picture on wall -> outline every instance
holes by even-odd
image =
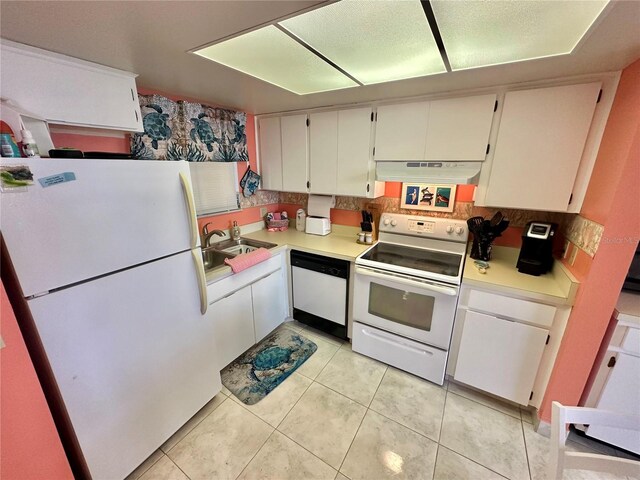
[[[443,185],[415,183],[403,183],[401,198],[401,208],[408,209],[433,211],[448,212],[452,212],[454,207],[455,199],[456,185]]]

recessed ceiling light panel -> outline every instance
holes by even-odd
[[[344,0],[278,23],[284,28],[306,43],[364,84],[372,84],[440,73],[446,70],[420,2],[416,0],[384,1]]]
[[[274,26],[268,26],[193,52],[201,56],[301,95],[357,86],[357,83],[324,61]]]
[[[500,64],[571,53],[578,43],[607,5],[609,0],[575,0],[533,1],[529,0],[489,1],[467,1],[431,0],[431,4],[452,69],[457,70]]]

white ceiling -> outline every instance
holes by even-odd
[[[313,1],[140,1],[1,1],[0,6],[0,37],[140,74],[138,85],[241,110],[251,113],[265,113],[443,92],[573,75],[622,69],[640,56],[640,0],[614,1],[607,14],[572,55],[547,58],[441,74],[425,77],[301,96],[187,52],[193,49],[326,3]]]

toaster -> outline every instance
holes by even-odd
[[[331,223],[329,218],[316,216],[307,216],[306,221],[306,225],[305,232],[308,234],[321,235],[323,236],[331,233]]]

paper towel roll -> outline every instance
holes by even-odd
[[[314,216],[330,218],[330,209],[335,206],[335,196],[317,195],[309,195],[308,202],[308,208],[307,212],[308,216]]]

